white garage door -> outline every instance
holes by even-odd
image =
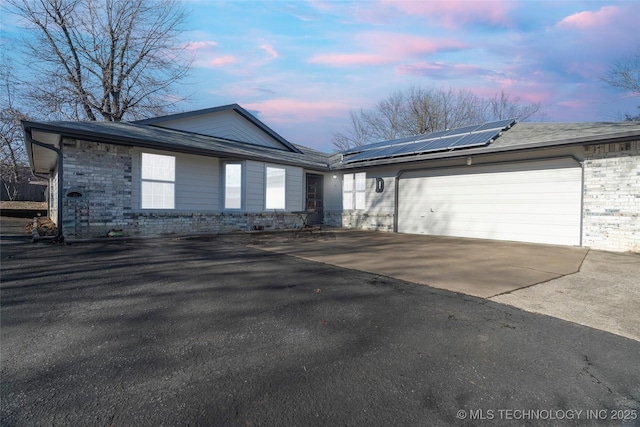
[[[582,175],[580,166],[572,158],[543,161],[457,168],[406,172],[399,180],[398,207],[398,232],[407,233],[452,236],[569,245],[580,245],[580,239]]]

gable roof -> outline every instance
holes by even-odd
[[[230,140],[158,127],[120,122],[35,122],[23,121],[23,127],[26,132],[38,131],[60,135],[65,138],[85,140],[104,143],[170,151],[227,158],[238,158],[262,161],[269,161],[321,170],[329,170],[329,154],[324,157],[318,155],[310,156],[303,154],[296,148],[294,152],[287,151]]]
[[[292,143],[285,140],[237,104],[131,122],[23,122],[23,128],[32,138],[38,130],[37,143],[27,139],[26,143],[32,170],[45,171],[55,160],[55,154],[48,147],[59,148],[59,137],[93,141],[119,145],[132,146],[224,158],[245,159],[293,165],[320,171],[361,168],[418,161],[442,159],[574,145],[583,145],[640,140],[640,122],[555,123],[514,123],[510,121],[493,122],[501,125],[490,138],[480,141],[473,140],[471,145],[440,146],[437,151],[403,150],[389,150],[390,155],[381,157],[361,156],[354,160],[355,156],[368,150],[419,143],[454,134],[466,136],[469,129],[473,128],[469,134],[483,133],[487,124],[382,142],[330,154]],[[268,146],[153,125],[160,122],[212,113],[233,110],[273,138],[286,145],[286,148]],[[36,156],[39,160],[37,169],[35,165]]]
[[[510,151],[517,151],[574,145],[590,145],[602,143],[635,141],[640,140],[640,122],[589,122],[567,123],[538,123],[524,122],[515,124],[503,131],[491,142],[484,146],[426,153],[418,153],[402,156],[371,159],[363,159],[359,161],[346,162],[355,150],[346,150],[340,153],[343,159],[332,162],[332,167],[336,169],[346,169],[402,163],[424,160],[444,159],[484,154],[492,154]],[[384,143],[374,143],[378,147]]]
[[[148,125],[162,127],[162,123],[175,120],[191,118],[204,115],[227,111],[233,111],[235,112],[265,133],[292,151],[300,153],[296,146],[288,141],[261,121],[248,111],[236,103],[227,105],[204,109],[168,115],[135,121],[130,123],[141,125]]]

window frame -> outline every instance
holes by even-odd
[[[243,192],[244,188],[244,167],[243,162],[224,162],[223,171],[223,192],[222,196],[223,200],[223,209],[226,210],[238,211],[243,209],[244,203],[244,196]],[[239,166],[239,176],[235,178],[239,179],[238,202],[238,206],[229,206],[228,203],[231,200],[228,196],[228,192],[231,187],[228,186],[229,177],[228,170],[229,166]]]
[[[268,166],[268,164],[265,168],[265,210],[286,210],[286,176],[287,178],[286,168],[277,166]],[[281,171],[282,183],[282,187],[275,187],[270,190],[281,189],[281,194],[278,195],[278,201],[281,201],[281,205],[279,204],[270,204],[270,196],[269,180],[269,170],[276,171]]]
[[[358,172],[360,173],[343,174],[343,210],[362,210],[366,209],[366,172]]]
[[[176,185],[176,156],[146,152],[141,152],[140,161],[140,208],[147,210],[176,210],[176,195],[175,191]],[[165,162],[170,159],[171,167],[167,175],[167,171],[154,168],[152,158]],[[170,203],[165,203],[168,195],[165,191],[170,187]],[[157,198],[162,199],[163,203],[156,205]],[[144,167],[146,162],[151,162],[148,167]],[[147,196],[151,197],[150,204],[146,204],[149,200]],[[145,163],[145,158],[148,159]]]

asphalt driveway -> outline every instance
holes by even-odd
[[[28,243],[28,238],[1,239],[1,425],[223,425],[246,426],[271,425],[385,425],[637,425],[640,407],[640,342],[543,315],[526,312],[507,305],[366,272],[362,272],[229,243],[220,238],[61,245]]]

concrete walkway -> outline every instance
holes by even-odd
[[[491,298],[494,301],[514,306],[527,311],[544,314],[613,333],[640,341],[640,255],[604,252],[591,250],[583,262],[580,272],[534,286]]]
[[[273,237],[252,240],[253,246],[310,260],[368,272],[475,296],[514,306],[524,310],[544,314],[616,334],[640,341],[640,255],[612,253],[572,247],[485,240],[346,230],[310,235],[301,234],[296,238]]]

